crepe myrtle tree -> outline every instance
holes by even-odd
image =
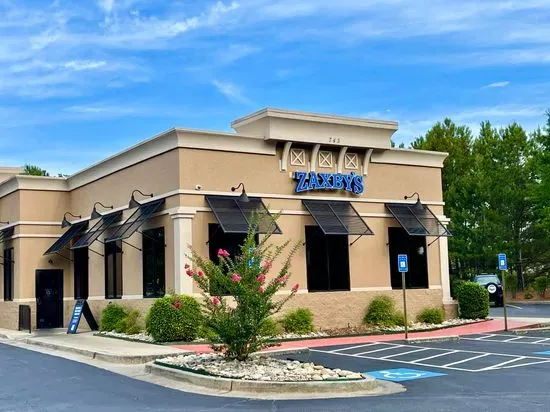
[[[213,349],[224,353],[228,359],[246,360],[251,353],[275,345],[268,336],[262,336],[261,331],[269,317],[279,312],[286,302],[292,298],[299,288],[298,284],[294,285],[289,294],[279,299],[273,299],[276,292],[285,287],[289,281],[291,259],[300,245],[290,246],[291,242],[287,241],[281,245],[275,245],[268,243],[275,228],[276,217],[264,215],[252,220],[259,222],[269,219],[267,233],[259,243],[255,241],[258,224],[253,222],[249,227],[246,239],[237,256],[231,256],[224,248],[217,251],[219,263],[215,263],[192,250],[191,257],[195,270],[186,265],[186,274],[194,279],[202,291],[204,302],[204,318],[205,326],[213,331],[216,336],[212,345]],[[269,274],[275,259],[282,259],[282,267],[277,273]]]

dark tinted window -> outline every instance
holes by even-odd
[[[115,242],[110,242],[105,244],[105,270],[106,290],[105,297],[108,299],[122,298],[122,241],[117,241]]]
[[[497,275],[478,275],[474,277],[474,282],[481,284],[495,283],[499,284],[501,282],[500,281]]]
[[[162,297],[165,293],[165,244],[164,227],[143,231],[142,251],[143,255],[143,297]]]
[[[428,277],[427,254],[426,240],[425,236],[411,236],[402,227],[396,228],[389,228],[389,250],[391,278],[391,288],[398,289],[402,288],[402,276],[398,269],[398,254],[404,254],[408,255],[409,271],[405,276],[407,288],[428,288]]]
[[[4,301],[12,301],[14,297],[14,248],[9,248],[4,250],[4,262],[3,260],[4,268]]]

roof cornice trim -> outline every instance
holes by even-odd
[[[443,168],[443,163],[448,154],[444,152],[440,152],[410,149],[388,149],[390,150],[376,151],[373,152],[371,158],[371,163],[381,163],[412,166],[419,166],[437,168]]]

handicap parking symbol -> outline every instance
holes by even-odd
[[[534,352],[534,354],[539,355],[545,355],[549,356],[550,355],[550,351],[544,351],[540,352]]]
[[[365,373],[377,379],[383,380],[387,380],[395,382],[399,382],[434,377],[444,376],[447,374],[438,373],[427,371],[413,369],[403,368],[397,368],[395,369],[382,370],[376,371],[367,372]]]

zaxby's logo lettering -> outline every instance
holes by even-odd
[[[293,178],[297,181],[296,192],[301,192],[313,190],[345,190],[358,195],[364,192],[364,184],[363,177],[352,172],[351,174],[345,174],[335,173],[337,174],[325,173],[307,172],[296,171]]]

